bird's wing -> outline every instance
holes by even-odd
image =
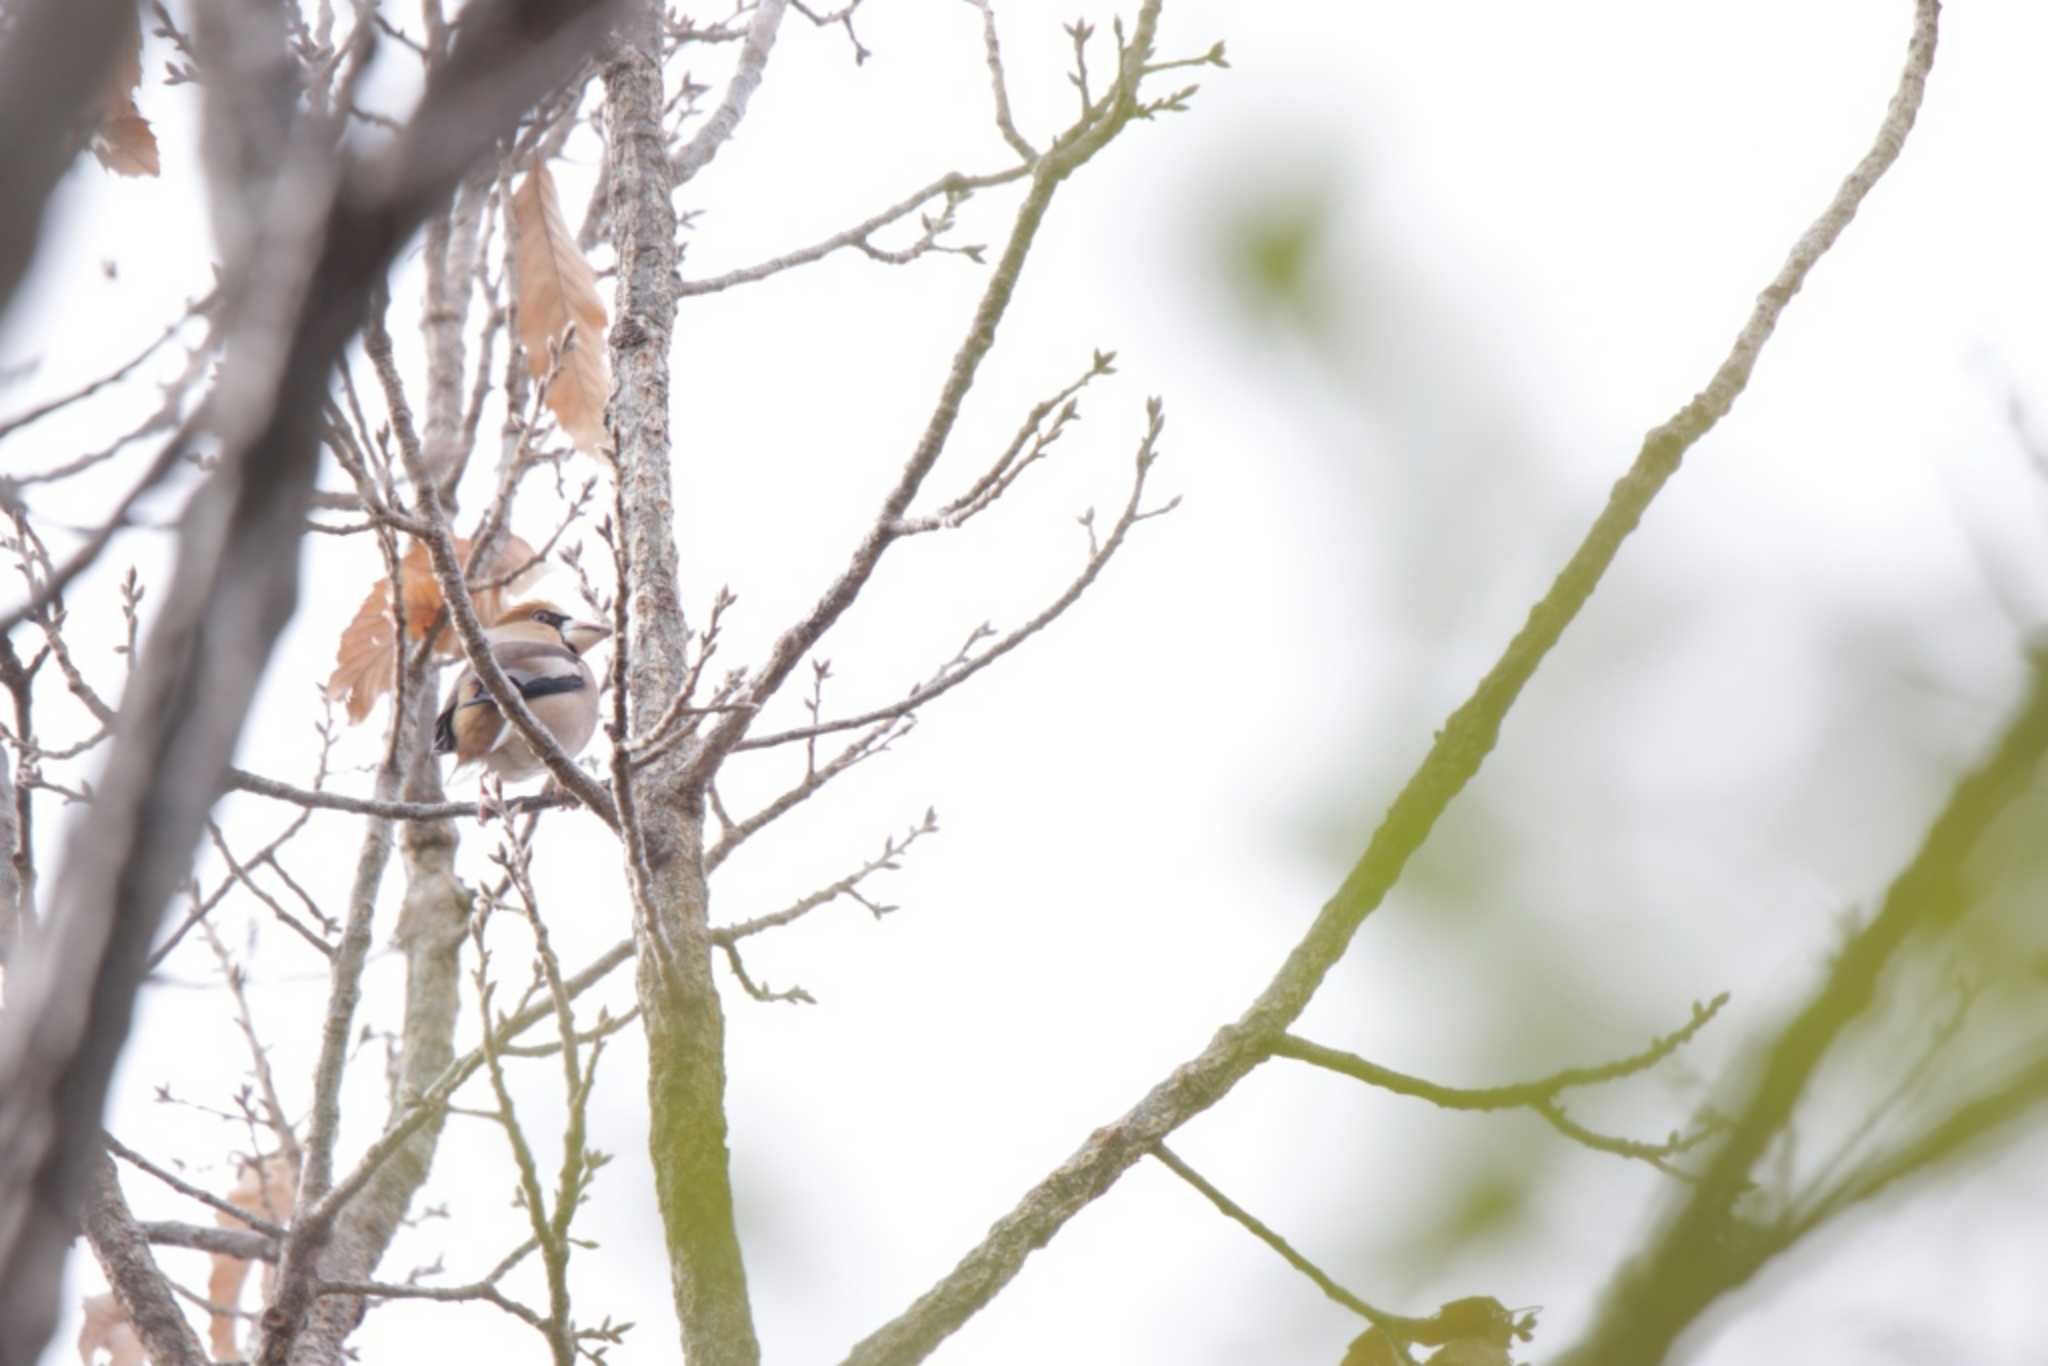
[[[517,736],[515,729],[506,725],[493,699],[473,670],[465,669],[436,725],[436,751],[456,753],[465,763],[504,746]],[[493,642],[492,652],[502,670],[529,705],[542,698],[583,691],[592,685],[588,668],[574,651],[561,643],[518,639]]]

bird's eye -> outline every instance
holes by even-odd
[[[536,618],[544,624],[559,630],[565,627],[569,620],[565,614],[552,611],[543,611],[535,614]]]

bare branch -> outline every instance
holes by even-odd
[[[13,417],[0,420],[0,441],[48,416],[94,395],[124,380],[180,333],[191,319],[208,316],[216,296],[211,294],[189,305],[186,312],[178,317],[134,355],[108,372],[60,396],[44,401]],[[0,475],[0,502],[11,501],[19,487],[58,480],[78,472],[84,467],[73,462],[62,468],[23,475]]]
[[[245,975],[210,926],[204,926],[202,932],[218,961],[236,1008],[237,1021],[248,1047],[267,1126],[294,1176],[302,1170],[303,1161],[293,1128],[278,1093],[267,1050],[257,1030],[245,989]],[[264,1171],[258,1163],[259,1176]]]
[[[773,799],[749,817],[737,822],[729,822],[721,837],[706,853],[706,871],[713,871],[748,839],[857,764],[884,752],[907,732],[914,719],[906,717],[892,717],[878,723],[823,765],[809,765],[804,779]]]
[[[1115,352],[1096,351],[1087,372],[1030,411],[1012,440],[993,464],[970,488],[928,516],[904,519],[899,526],[904,535],[943,529],[956,529],[1000,498],[1029,466],[1046,457],[1065,430],[1080,414],[1072,399],[1094,379],[1114,373]],[[1048,417],[1054,418],[1050,428],[1044,426]]]
[[[125,1201],[111,1160],[103,1152],[97,1155],[91,1193],[85,1207],[84,1228],[93,1251],[114,1290],[123,1311],[157,1366],[203,1366],[209,1359],[173,1297],[171,1291]]]
[[[982,14],[986,57],[995,104],[995,115],[998,128],[1005,140],[1027,165],[1036,161],[1040,153],[1020,134],[1013,120],[991,0],[969,0]]]
[[[150,1175],[178,1192],[238,1221],[266,1238],[281,1239],[286,1230],[252,1212],[236,1206],[206,1190],[183,1180],[107,1134],[102,1136],[106,1151]]]
[[[366,1299],[404,1300],[408,1299],[442,1302],[482,1302],[490,1304],[545,1334],[548,1330],[546,1322],[537,1312],[505,1295],[491,1281],[481,1281],[462,1286],[440,1287],[367,1281],[358,1282],[322,1281],[315,1289],[320,1296],[348,1296]]]
[[[237,862],[217,824],[211,818],[207,822],[207,831],[216,850],[229,870],[231,879],[246,889],[269,909],[276,918],[323,955],[331,959],[336,951],[323,937],[302,923],[267,891],[254,881],[248,870]]]
[[[478,817],[475,802],[414,803],[376,798],[357,798],[329,792],[298,788],[239,769],[228,770],[226,787],[283,801],[311,810],[328,810],[407,821],[434,821]],[[574,800],[565,794],[544,793],[507,800],[506,808],[517,814],[567,806]]]
[[[1759,1157],[1788,1121],[1837,1039],[1870,1005],[1886,967],[1913,932],[1953,922],[1971,902],[1962,885],[1963,865],[1987,829],[2030,784],[2048,748],[2048,658],[2036,658],[2031,692],[1989,756],[1959,782],[1910,863],[1894,879],[1877,914],[1837,955],[1825,980],[1775,1039],[1760,1068],[1744,1083],[1745,1103],[1736,1110],[1692,1197],[1657,1234],[1646,1251],[1614,1278],[1595,1326],[1570,1359],[1576,1365],[1656,1359],[1681,1330],[1724,1293],[1747,1277],[1771,1250],[1767,1241],[1739,1237],[1736,1204]],[[1709,1263],[1689,1259],[1702,1247],[1727,1250]]]
[[[805,989],[799,986],[775,990],[763,984],[757,984],[748,973],[736,944],[728,940],[720,944],[735,978],[752,999],[765,1003],[816,1004],[815,998]]]
[[[827,12],[819,12],[799,0],[791,0],[791,6],[817,27],[839,26],[843,28],[851,45],[856,65],[863,65],[872,52],[862,45],[853,27],[852,17],[865,0],[850,0],[839,9]]]
[[[903,1313],[853,1348],[847,1361],[863,1366],[920,1361],[1010,1281],[1028,1256],[1173,1130],[1220,1099],[1265,1057],[1273,1039],[1298,1017],[1367,916],[1376,909],[1450,802],[1479,769],[1520,690],[1577,614],[1681,458],[1733,405],[1790,298],[1897,156],[1916,116],[1933,54],[1936,0],[1921,0],[1906,65],[1873,147],[1793,249],[1706,389],[1646,438],[1634,466],[1617,485],[1591,530],[1495,666],[1440,730],[1423,762],[1394,801],[1358,862],[1271,982],[1241,1018],[1221,1028],[1205,1050],[1159,1083],[1124,1116],[1094,1133],[1068,1160],[1031,1190],[956,1267]],[[1124,54],[1120,101],[1134,106],[1136,72],[1149,60],[1158,4],[1147,2]]]
[[[1154,1146],[1151,1155],[1184,1180],[1227,1217],[1241,1225],[1314,1283],[1328,1297],[1376,1325],[1395,1330],[1407,1329],[1423,1322],[1378,1309],[1347,1290],[1263,1223],[1225,1195],[1161,1143]]]
[[[1487,1088],[1453,1088],[1403,1074],[1342,1051],[1323,1047],[1286,1032],[1278,1036],[1270,1049],[1274,1056],[1296,1059],[1345,1075],[1392,1093],[1426,1100],[1443,1108],[1484,1111],[1535,1106],[1555,1099],[1560,1092],[1614,1081],[1646,1071],[1688,1043],[1720,1012],[1730,999],[1725,992],[1706,1004],[1695,1004],[1690,1021],[1678,1030],[1659,1038],[1643,1051],[1606,1064],[1564,1069],[1534,1081]]]
[[[896,907],[874,903],[857,890],[864,880],[876,872],[899,870],[901,857],[920,837],[938,830],[935,811],[928,809],[922,822],[910,827],[900,840],[894,837],[886,840],[882,853],[841,879],[802,898],[783,910],[712,930],[712,942],[722,947],[730,946],[747,937],[792,923],[816,909],[842,897],[849,897],[859,902],[878,920]]]
[[[708,164],[735,132],[762,78],[789,0],[758,0],[737,64],[721,102],[692,140],[669,159],[673,186],[683,186]]]
[[[142,1236],[153,1244],[181,1247],[253,1262],[273,1262],[278,1256],[277,1240],[252,1230],[223,1228],[217,1225],[199,1225],[170,1221],[144,1221],[137,1224]]]
[[[1029,175],[1032,167],[1020,164],[1004,171],[980,175],[949,173],[926,185],[866,219],[816,243],[751,266],[699,280],[683,280],[676,288],[679,297],[716,293],[740,285],[752,283],[784,271],[820,260],[842,249],[867,247],[874,233],[902,219],[939,197],[956,203],[975,190],[1003,185]],[[870,257],[886,254],[868,250]]]
[[[1019,206],[1004,251],[990,277],[963,342],[956,353],[924,433],[848,565],[807,616],[784,632],[737,700],[757,707],[767,704],[797,665],[854,601],[891,543],[901,535],[900,522],[941,454],[1009,304],[1034,241],[1059,185],[1128,125],[1138,112],[1136,93],[1142,65],[1150,51],[1160,0],[1146,0],[1117,88],[1101,109],[1076,124],[1032,167],[1029,188]],[[751,714],[737,711],[713,727],[693,755],[688,784],[700,789],[723,759],[744,738]]]
[[[989,631],[984,627],[971,636],[967,648],[899,702],[859,714],[738,741],[732,748],[743,751],[765,748],[910,716],[929,702],[960,685],[1049,626],[1080,599],[1122,547],[1130,531],[1140,523],[1176,509],[1178,497],[1149,510],[1142,503],[1150,469],[1158,457],[1157,442],[1164,426],[1163,406],[1155,399],[1147,401],[1148,427],[1137,452],[1135,473],[1127,500],[1106,538],[1096,541],[1092,512],[1080,518],[1091,539],[1089,559],[1063,592],[1037,614],[975,655],[969,651]]]

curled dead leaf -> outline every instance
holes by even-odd
[[[107,1366],[146,1366],[147,1358],[141,1340],[113,1294],[107,1293],[86,1297],[82,1303],[83,1319],[77,1341],[79,1356],[84,1366],[95,1366],[101,1352],[106,1352]]]
[[[547,387],[544,397],[565,431],[584,454],[610,460],[603,416],[612,388],[605,348],[607,316],[594,273],[580,251],[561,211],[552,176],[538,159],[510,200],[520,338],[530,373]]]
[[[281,1151],[258,1162],[247,1162],[235,1187],[226,1193],[225,1200],[235,1207],[275,1224],[287,1223],[296,1200],[298,1183],[289,1156]],[[238,1360],[242,1357],[235,1335],[235,1319],[229,1311],[238,1307],[250,1267],[248,1262],[221,1252],[212,1255],[207,1300],[215,1308],[210,1317],[210,1346],[216,1361]],[[267,1308],[275,1293],[276,1267],[266,1262],[263,1277],[263,1301]],[[225,1212],[216,1211],[216,1223],[225,1228],[241,1227],[240,1222]]]
[[[340,640],[334,672],[326,684],[327,695],[343,703],[351,725],[365,719],[379,697],[391,687],[398,659],[391,609],[391,584],[387,577],[371,587]],[[473,599],[479,616],[486,625],[494,621],[510,594],[524,589],[539,573],[534,549],[522,539],[509,533],[501,538],[495,551],[471,576]],[[421,640],[441,615],[444,603],[425,544],[416,541],[400,561],[399,578],[401,605],[408,639]],[[452,632],[444,625],[435,638],[435,652],[450,658],[460,651]],[[456,552],[466,560],[470,549],[468,541],[457,539]]]

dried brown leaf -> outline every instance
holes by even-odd
[[[296,1200],[297,1182],[289,1157],[281,1152],[244,1167],[240,1180],[224,1197],[232,1205],[275,1224],[287,1221]],[[207,1301],[216,1308],[210,1316],[210,1344],[216,1360],[233,1360],[242,1357],[236,1341],[234,1316],[222,1311],[238,1308],[250,1263],[223,1253],[212,1254]],[[274,1293],[275,1267],[265,1264],[263,1299],[267,1307]],[[216,1223],[227,1228],[240,1227],[239,1221],[224,1212],[215,1212]]]
[[[80,1358],[84,1366],[94,1366],[100,1351],[107,1352],[108,1366],[146,1366],[147,1358],[139,1337],[112,1292],[88,1297],[82,1301],[83,1318],[77,1343]]]
[[[386,576],[370,589],[340,640],[335,669],[326,686],[327,695],[343,702],[351,724],[362,721],[394,679],[397,660],[390,605],[390,581]],[[487,564],[479,567],[472,580],[485,586],[473,591],[479,618],[488,626],[505,605],[507,593],[519,591],[538,574],[534,549],[520,537],[506,534]],[[416,542],[400,562],[399,583],[407,634],[412,640],[423,638],[445,606],[425,545]],[[448,658],[460,651],[452,632],[444,626],[435,641],[436,651]],[[456,540],[457,553],[466,559],[470,549],[467,541]],[[495,582],[516,570],[517,578],[501,587]]]
[[[555,375],[544,397],[565,431],[583,452],[608,461],[610,454],[603,423],[611,386],[605,347],[607,316],[594,273],[578,248],[562,212],[552,177],[538,158],[511,200],[519,334],[530,372],[541,383]]]
[[[150,124],[141,115],[134,97],[141,81],[139,16],[132,9],[127,11],[119,55],[102,100],[102,118],[92,140],[92,151],[103,166],[121,176],[157,176],[160,172],[159,148]]]

